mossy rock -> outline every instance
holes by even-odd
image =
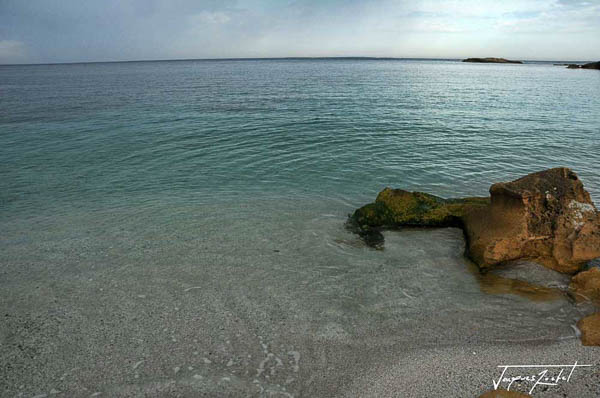
[[[600,215],[579,177],[569,168],[559,167],[534,173],[513,181],[493,184],[490,189],[490,198],[475,197],[456,199],[446,199],[425,193],[386,188],[380,192],[375,201],[356,210],[349,220],[350,227],[360,235],[368,245],[380,248],[383,244],[382,230],[404,227],[458,227],[464,231],[466,242],[466,253],[480,268],[485,269],[519,259],[534,261],[560,272],[572,274],[582,269],[588,261],[600,257]]]
[[[352,221],[359,229],[368,230],[375,228],[393,228],[403,226],[443,227],[460,226],[462,217],[468,209],[474,206],[484,206],[489,204],[489,198],[446,199],[422,192],[411,192],[399,189],[387,188],[380,192],[374,203],[368,204],[358,209],[351,217]]]

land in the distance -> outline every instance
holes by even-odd
[[[520,64],[524,63],[522,61],[503,59],[505,58],[486,57],[488,58],[468,58],[463,60],[462,62],[484,63],[505,63]]]
[[[575,64],[568,64],[567,67],[569,69],[595,69],[600,70],[600,61],[598,62],[594,62],[581,65]]]

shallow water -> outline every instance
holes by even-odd
[[[356,360],[358,370],[380,357],[420,347],[528,341],[541,342],[575,338],[572,326],[583,311],[560,292],[541,290],[506,280],[512,273],[484,278],[474,273],[463,257],[463,235],[456,229],[388,231],[385,251],[370,250],[344,228],[345,217],[387,185],[422,190],[443,196],[484,195],[491,182],[509,179],[547,167],[566,165],[577,171],[596,200],[600,193],[600,178],[594,168],[600,158],[600,75],[594,71],[574,71],[548,65],[471,65],[454,62],[378,61],[232,61],[226,62],[171,62],[0,67],[0,271],[4,377],[11,393],[20,385],[31,395],[52,389],[82,393],[81,387],[122,395],[137,387],[158,391],[173,380],[201,391],[307,395],[319,390],[319,375],[335,377],[332,368]],[[343,384],[346,374],[329,381]]]
[[[464,244],[460,229],[410,230],[386,233],[386,250],[371,250],[343,228],[342,220],[350,207],[331,200],[245,200],[241,203],[112,210],[94,213],[74,211],[67,217],[36,217],[4,223],[0,254],[4,320],[1,326],[5,385],[34,395],[54,389],[77,395],[99,392],[115,396],[154,394],[174,386],[221,395],[324,396],[345,385],[369,367],[401,357],[408,351],[430,347],[464,346],[472,350],[484,343],[552,342],[576,337],[572,326],[584,311],[562,294],[544,292],[473,274],[462,255]]]

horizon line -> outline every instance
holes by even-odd
[[[391,61],[414,60],[445,61],[461,61],[467,58],[441,58],[419,57],[385,57],[363,56],[287,56],[283,57],[236,57],[214,58],[186,58],[164,59],[115,60],[101,61],[79,61],[57,62],[21,63],[0,63],[0,66],[23,66],[66,65],[115,63],[159,62],[214,61],[249,61],[272,60],[368,60]],[[596,62],[591,60],[584,61],[580,60],[524,60],[518,60],[524,63],[548,63],[552,62],[561,63],[577,63]]]

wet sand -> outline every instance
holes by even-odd
[[[176,396],[327,397],[332,396],[415,397],[430,396],[471,397],[491,388],[500,364],[596,364],[599,349],[581,346],[571,325],[588,309],[576,306],[562,294],[535,301],[504,283],[483,284],[464,260],[462,234],[454,229],[400,231],[386,234],[386,251],[368,250],[342,226],[351,203],[276,201],[145,209],[114,209],[93,213],[76,211],[26,218],[2,219],[1,261],[0,385],[3,396],[106,396],[113,397]],[[535,397],[594,397],[599,395],[599,367],[577,370],[569,384],[535,391]]]

